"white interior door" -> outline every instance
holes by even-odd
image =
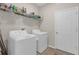
[[[78,18],[78,11],[76,10],[79,10],[75,7],[76,8],[63,9],[65,10],[57,11],[55,14],[55,44],[57,49],[60,49],[71,53],[78,54],[78,39],[77,34],[78,36],[77,26],[78,22],[77,24]]]

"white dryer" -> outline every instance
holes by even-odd
[[[38,38],[38,39],[37,43],[38,41],[37,45],[38,49],[37,49],[39,53],[42,53],[46,48],[47,50],[48,44],[47,43],[48,37],[48,33],[46,32],[41,32],[40,30],[34,29],[33,31],[32,29],[32,34],[36,35]]]

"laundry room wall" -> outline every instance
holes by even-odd
[[[68,8],[75,7],[79,7],[79,4],[77,3],[52,3],[48,4],[45,6],[41,8],[40,9],[40,13],[39,11],[40,15],[44,18],[42,18],[43,20],[40,26],[40,29],[44,31],[48,32],[49,38],[48,42],[50,47],[53,47],[54,49],[55,45],[55,20],[54,16],[56,11],[62,10]]]
[[[43,32],[44,31],[48,32],[48,38],[49,36],[48,41],[48,45],[50,46],[54,46],[55,40],[54,41],[55,37],[54,31],[55,33],[54,26],[54,7],[53,9],[54,5],[55,4],[47,4],[47,5],[39,9],[41,10],[39,12],[42,17],[43,20],[40,26],[40,28]]]
[[[1,10],[0,11],[0,27],[1,33],[3,37],[3,39],[5,42],[7,38],[8,39],[9,30],[10,32],[12,30],[24,28],[29,32],[32,30],[30,29],[38,28],[39,30],[39,21],[34,19],[22,16],[14,14],[14,13],[9,12],[5,12]],[[37,16],[38,14],[38,8],[37,7],[32,5],[33,4],[27,4],[29,3],[25,4],[18,3],[20,4],[15,3],[17,4],[13,4],[20,8],[23,7],[25,7],[27,11],[27,14],[32,13],[30,12],[34,12]]]

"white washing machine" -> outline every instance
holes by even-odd
[[[9,35],[8,46],[8,54],[11,55],[36,55],[37,54],[36,51],[37,51],[36,47],[36,43],[37,37],[36,36],[31,34],[27,34],[26,31],[21,30],[18,30],[14,31],[10,31]]]
[[[36,35],[38,38],[38,42],[37,44],[38,46],[37,45],[38,49],[37,49],[39,53],[42,53],[46,48],[47,50],[48,44],[47,43],[48,37],[48,33],[46,32],[42,32],[39,30],[35,30],[37,29],[33,30],[32,29],[32,34]]]

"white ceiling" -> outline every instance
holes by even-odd
[[[42,7],[48,4],[49,3],[34,3],[32,4],[38,7]]]

